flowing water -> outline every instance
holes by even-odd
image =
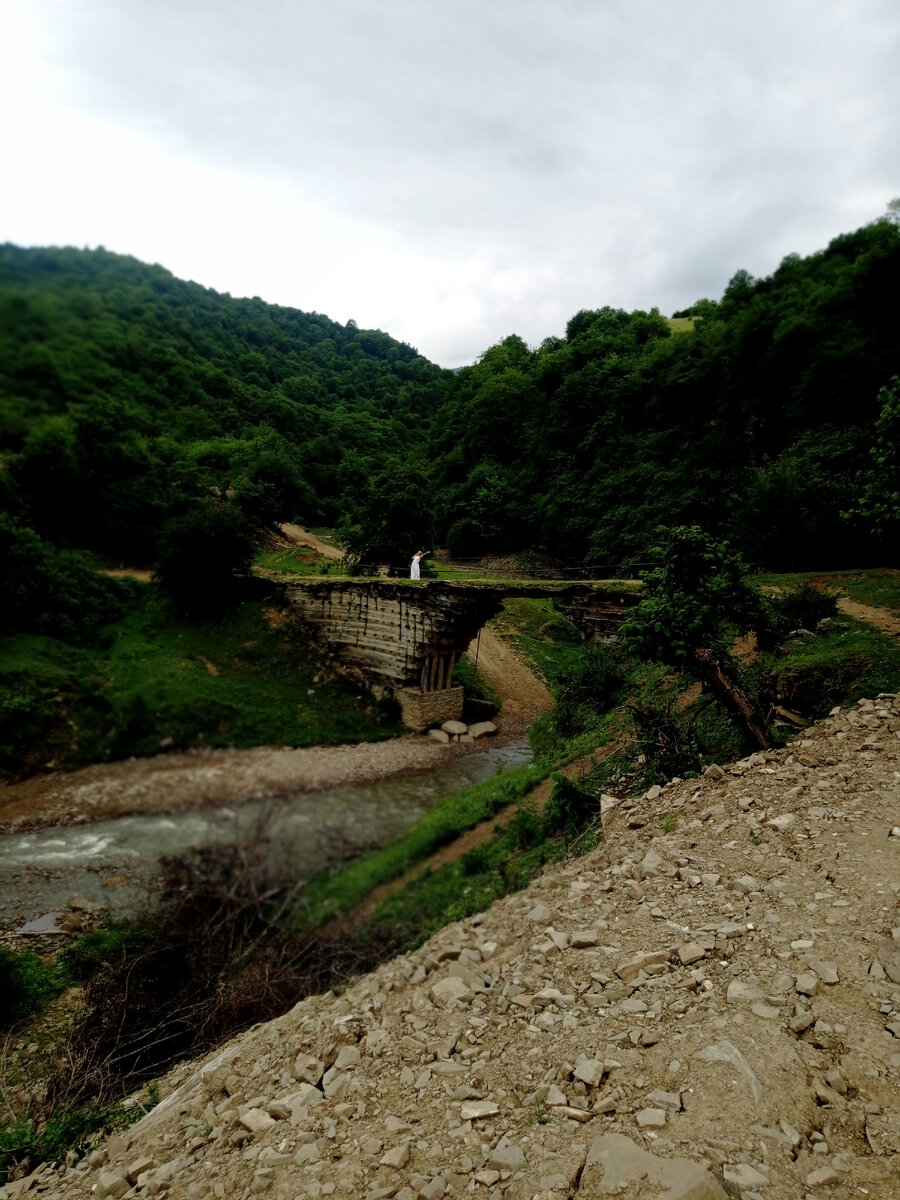
[[[459,756],[445,766],[372,782],[226,807],[167,814],[122,817],[81,825],[49,827],[29,833],[0,836],[0,925],[41,933],[54,928],[55,921],[76,895],[121,912],[135,912],[147,904],[158,881],[160,858],[200,848],[248,841],[261,848],[277,870],[289,865],[292,877],[301,881],[324,867],[334,866],[395,838],[441,799],[532,759],[527,741],[521,740]]]

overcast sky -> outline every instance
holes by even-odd
[[[768,275],[787,252],[808,253],[881,214],[900,189],[900,3],[893,0],[239,0],[0,0],[0,240],[26,245],[104,245],[233,295],[249,295],[387,331],[446,367],[463,364],[512,331],[536,345],[582,307],[660,308],[666,315],[702,296],[718,297],[737,268]]]

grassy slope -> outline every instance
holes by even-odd
[[[143,603],[105,632],[99,644],[77,648],[46,637],[24,636],[0,639],[0,677],[5,705],[0,742],[0,769],[13,774],[54,767],[71,768],[85,763],[199,745],[243,747],[270,743],[295,746],[381,739],[399,732],[396,722],[357,687],[339,678],[326,679],[318,656],[296,625],[271,626],[259,603],[247,603],[228,616],[208,622],[178,621],[148,584]]]
[[[624,787],[629,790],[659,781],[650,766],[635,761],[634,729],[625,704],[617,706],[575,737],[562,740],[545,717],[531,733],[537,756],[533,765],[443,801],[397,842],[317,881],[305,893],[305,917],[318,924],[361,903],[370,890],[419,866],[402,887],[380,902],[368,920],[371,931],[402,925],[411,945],[443,924],[485,907],[494,897],[524,885],[545,862],[569,851],[564,835],[547,836],[525,799],[530,787],[580,757],[605,748],[616,750],[581,781],[589,792]],[[809,718],[823,717],[834,704],[851,704],[861,697],[900,689],[900,645],[871,626],[842,615],[829,630],[811,639],[792,640],[754,664],[748,678],[768,709],[776,702],[802,705]],[[495,624],[553,688],[583,650],[583,643],[568,621],[553,610],[551,600],[509,600]],[[733,759],[748,751],[731,721],[703,696],[685,711],[696,716],[694,730],[702,764]],[[429,854],[517,798],[525,805],[508,829],[500,829],[478,850],[432,870],[427,861]],[[656,705],[674,704],[689,682],[654,664],[633,664],[628,683],[629,702]],[[880,594],[883,602],[900,601],[900,576],[895,576],[891,591],[881,573],[860,572],[853,576],[852,586],[859,597]],[[763,581],[767,587],[801,581],[773,575]],[[780,732],[785,739],[797,731],[784,726]]]
[[[812,572],[785,574],[766,573],[754,576],[753,581],[761,588],[787,588],[810,580],[839,596],[844,595],[855,601],[873,606],[886,608],[895,614],[900,615],[900,570],[886,569],[838,571],[820,573]]]

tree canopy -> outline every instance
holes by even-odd
[[[598,574],[616,574],[647,557],[658,525],[699,527],[737,547],[746,561],[775,569],[830,568],[884,560],[898,523],[896,454],[900,333],[893,317],[895,281],[900,270],[900,228],[893,212],[808,256],[788,255],[769,277],[735,271],[721,298],[697,300],[679,320],[606,306],[574,313],[564,331],[533,348],[512,333],[458,372],[445,371],[383,332],[251,299],[237,299],[176,279],[166,270],[109,252],[0,246],[0,504],[17,529],[30,530],[48,545],[92,550],[121,561],[156,563],[163,547],[163,531],[225,502],[256,529],[284,520],[341,526],[352,552],[363,559],[405,563],[415,546],[445,545],[460,556],[534,549]]]

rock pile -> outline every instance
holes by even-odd
[[[440,933],[418,951],[390,962],[343,993],[311,997],[274,1022],[249,1030],[203,1062],[185,1065],[164,1081],[161,1105],[72,1168],[46,1168],[0,1195],[36,1194],[52,1200],[118,1197],[338,1198],[428,1200],[459,1196],[503,1200],[614,1196],[674,1200],[835,1200],[900,1197],[900,699],[882,696],[816,724],[784,750],[767,752],[607,807],[604,844],[589,855],[549,871],[524,891]]]

